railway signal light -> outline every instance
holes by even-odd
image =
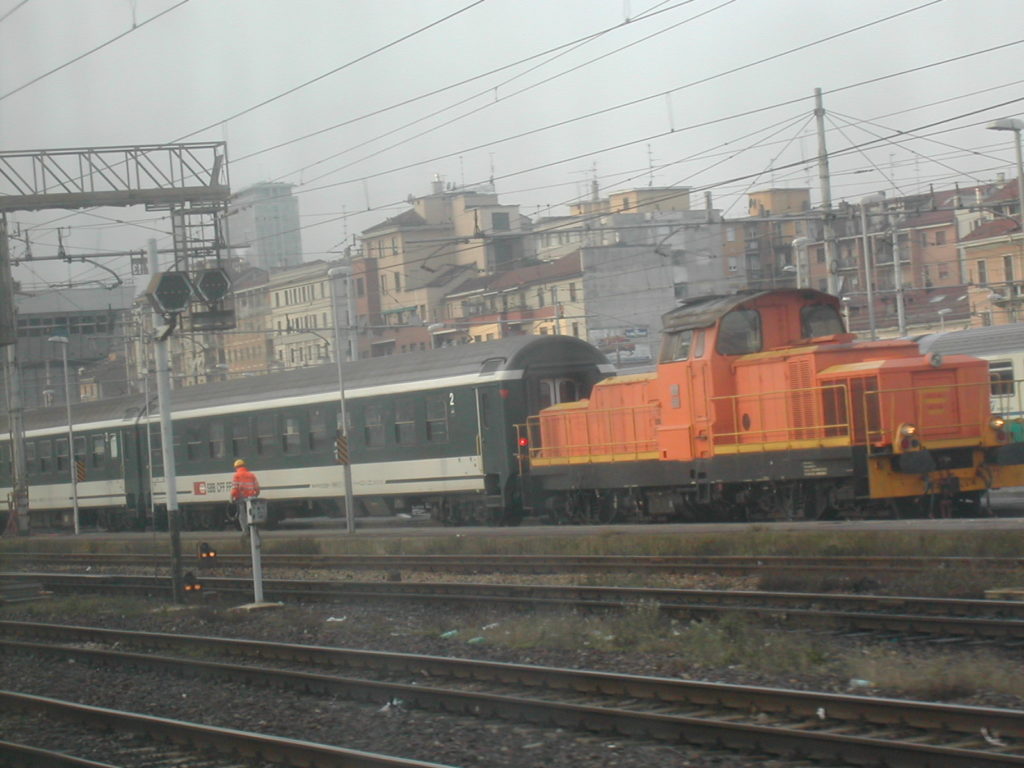
[[[211,559],[217,557],[217,552],[207,542],[203,542],[198,545],[198,555],[200,559]]]
[[[226,297],[231,289],[231,281],[226,271],[222,268],[209,268],[199,272],[195,280],[196,291],[204,301],[210,304],[220,301]]]
[[[183,588],[186,593],[197,593],[203,590],[202,584],[191,571],[185,574],[183,580]]]
[[[165,315],[181,313],[188,309],[192,299],[193,291],[193,286],[185,272],[171,271],[156,274],[151,280],[146,292],[151,301],[159,312]]]

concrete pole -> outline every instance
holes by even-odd
[[[339,458],[342,462],[345,491],[345,507],[346,533],[353,534],[355,530],[354,519],[354,495],[352,481],[351,458],[349,451],[349,439],[343,365],[343,358],[347,356],[343,350],[347,350],[349,355],[354,356],[351,343],[352,316],[351,271],[350,267],[336,267],[329,270],[327,274],[331,290],[333,320],[335,331],[335,353],[338,375],[340,433],[346,455]],[[342,345],[342,318],[338,306],[338,293],[336,289],[337,279],[346,279],[346,342]]]
[[[69,338],[65,337],[56,342],[61,346],[66,406],[66,414],[68,434],[70,479],[72,491],[74,534],[80,535],[80,515],[77,482],[77,469],[74,450],[74,433],[72,417],[71,400],[68,367],[67,348],[70,342]]]
[[[818,146],[818,167],[824,219],[824,229],[823,236],[826,268],[827,272],[827,292],[834,295],[837,289],[836,282],[835,237],[833,220],[828,157],[825,138],[824,121],[825,111],[822,104],[822,93],[820,88],[815,88],[815,115],[817,128]]]
[[[176,473],[171,412],[171,392],[168,341],[164,339],[154,339],[156,372],[161,430],[161,447],[163,458],[168,524],[172,554],[172,586],[174,602],[181,604],[184,600],[180,522],[176,489]],[[159,272],[157,249],[155,240],[148,240],[148,255],[149,273],[153,275]],[[154,308],[154,319],[158,321],[163,319]],[[154,326],[162,324],[155,321]]]
[[[900,337],[906,336],[907,330],[904,303],[904,298],[902,276],[902,267],[899,253],[899,249],[897,220],[894,215],[892,223],[892,251],[893,261],[895,297],[897,310],[898,332]]]
[[[866,293],[870,335],[870,340],[877,340],[877,334],[873,287],[874,273],[873,257],[870,239],[867,232],[866,202],[862,199],[860,207],[862,246],[865,269]]]

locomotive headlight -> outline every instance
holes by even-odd
[[[1005,419],[998,417],[993,417],[990,419],[989,426],[994,430],[999,430],[1003,428],[1006,423]]]
[[[918,431],[916,425],[906,423],[899,426],[899,434],[904,437],[910,437],[916,435]]]

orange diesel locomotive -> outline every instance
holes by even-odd
[[[663,316],[663,342],[656,372],[607,378],[594,386],[589,399],[551,406],[529,421],[519,439],[524,451],[523,479],[534,509],[561,521],[818,518],[823,516],[938,515],[975,511],[989,488],[1024,485],[1024,443],[1013,442],[1004,420],[990,409],[990,381],[987,362],[967,356],[922,355],[910,340],[859,342],[844,329],[838,298],[813,290],[797,289],[694,298]]]

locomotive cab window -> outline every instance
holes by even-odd
[[[802,338],[814,338],[845,333],[843,322],[836,307],[819,304],[801,308],[801,328]]]
[[[719,354],[728,355],[738,355],[759,352],[762,347],[762,333],[760,313],[754,310],[735,309],[722,317],[719,327],[716,350]]]
[[[688,360],[690,357],[694,334],[693,330],[684,330],[665,335],[663,342],[660,362],[666,363],[671,362]]]

